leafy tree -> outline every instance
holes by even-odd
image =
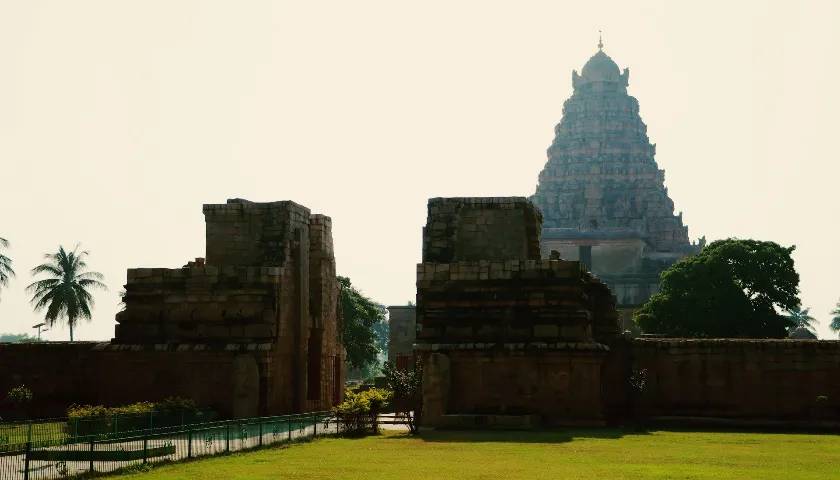
[[[835,332],[840,333],[840,300],[836,306],[831,312],[833,316],[832,320],[830,324],[830,328]]]
[[[381,335],[377,335],[376,328],[377,324],[385,323],[385,308],[364,295],[352,286],[349,278],[339,276],[341,306],[343,317],[343,343],[347,353],[347,361],[351,366],[362,369],[375,362],[381,350]]]
[[[106,290],[106,286],[102,281],[104,277],[101,273],[87,270],[86,258],[90,253],[86,251],[77,252],[78,246],[68,253],[61,245],[58,252],[45,255],[46,262],[33,268],[31,272],[33,276],[43,274],[48,277],[31,283],[25,290],[33,294],[32,303],[36,312],[46,309],[45,320],[52,327],[56,321],[65,320],[70,330],[70,341],[73,342],[73,330],[79,319],[90,320],[94,300],[89,290],[93,288]]]
[[[12,260],[4,254],[2,250],[9,247],[9,243],[5,238],[0,238],[0,287],[7,287],[10,279],[14,277],[15,273],[12,267]]]
[[[422,365],[419,360],[415,364],[413,369],[399,369],[389,362],[385,362],[382,370],[387,386],[393,393],[393,406],[397,415],[402,417],[412,434],[417,433],[420,420],[422,416]]]
[[[729,239],[712,242],[698,254],[681,260],[663,272],[660,278],[660,292],[655,294],[633,317],[643,331],[681,337],[725,337],[784,338],[794,321],[778,312],[799,309],[798,288],[799,280],[791,254],[795,247],[783,247],[773,242],[750,240]]]
[[[816,335],[814,324],[817,322],[815,318],[809,314],[809,308],[802,309],[798,307],[797,308],[791,309],[787,311],[787,317],[792,324],[789,328],[791,331],[798,328],[803,328]]]

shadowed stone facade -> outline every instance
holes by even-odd
[[[629,69],[622,70],[600,49],[584,66],[580,75],[575,71],[572,75],[574,94],[564,103],[562,119],[555,129],[555,138],[548,150],[548,160],[540,175],[533,202],[543,213],[542,255],[547,258],[551,251],[557,251],[561,258],[580,261],[609,285],[616,297],[628,328],[630,313],[657,291],[659,273],[680,258],[699,251],[704,241],[692,245],[681,214],[674,215],[674,205],[664,184],[664,170],[659,169],[654,157],[656,148],[649,141],[646,126],[640,117],[638,100],[627,94]]]
[[[175,395],[192,399],[225,415],[238,417],[328,409],[342,397],[344,380],[338,297],[330,218],[312,213],[306,208],[291,201],[259,203],[236,199],[223,204],[204,205],[207,238],[206,255],[180,268],[140,268],[128,269],[124,311],[118,313],[115,337],[110,343],[0,345],[0,362],[14,373],[0,379],[0,392],[22,383],[32,386],[40,415],[60,415],[70,403],[115,404],[145,400],[156,400]]]
[[[424,424],[432,426],[462,425],[464,418],[491,422],[519,415],[539,417],[548,424],[577,423],[598,423],[603,420],[600,371],[608,348],[601,340],[615,338],[620,331],[612,296],[606,286],[586,272],[577,261],[541,260],[539,254],[540,212],[525,198],[437,198],[429,201],[427,222],[424,232],[423,262],[417,270],[417,319],[419,330],[414,351],[424,363]]]
[[[633,339],[621,334],[614,298],[608,288],[576,261],[541,259],[532,247],[540,242],[540,212],[525,198],[436,198],[429,201],[422,263],[417,266],[417,336],[414,353],[423,361],[423,425],[439,427],[530,427],[538,425],[585,424],[625,421],[633,408],[647,417],[676,422],[726,422],[749,425],[840,427],[840,341],[717,339]],[[628,380],[634,370],[647,370],[647,387],[635,400]]]

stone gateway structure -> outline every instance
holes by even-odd
[[[689,241],[688,229],[683,223],[682,214],[674,215],[674,205],[664,184],[664,170],[660,170],[654,158],[656,147],[649,142],[646,126],[640,117],[638,101],[627,93],[629,69],[621,70],[599,45],[599,50],[584,66],[580,74],[572,72],[574,94],[564,103],[562,119],[555,129],[555,138],[548,150],[548,160],[540,175],[533,201],[543,214],[542,251],[546,259],[554,250],[564,259],[579,260],[608,285],[616,296],[626,329],[631,328],[631,313],[658,290],[659,274],[673,262],[702,248],[704,240],[694,245]]]
[[[436,426],[465,426],[501,422],[517,417],[527,423],[542,421],[548,424],[603,422],[601,371],[609,349],[604,342],[613,340],[620,332],[613,298],[607,287],[584,269],[579,261],[541,260],[539,250],[541,213],[525,198],[437,198],[429,201],[427,223],[423,233],[423,262],[417,270],[417,322],[420,328],[415,348],[424,365],[423,392],[424,424]]]
[[[779,424],[808,424],[831,422],[840,428],[840,342],[809,340],[684,339],[633,339],[622,333],[613,293],[578,260],[540,259],[540,230],[543,220],[537,207],[522,197],[504,198],[436,198],[429,200],[427,222],[423,232],[423,262],[417,266],[417,337],[414,350],[423,363],[423,423],[428,426],[451,427],[598,424],[624,421],[632,411],[651,417],[667,417],[681,421],[697,417]],[[636,395],[628,382],[633,372],[647,371],[647,387]]]
[[[0,344],[0,363],[7,374],[0,376],[0,392],[24,383],[34,391],[33,415],[59,417],[72,402],[111,405],[176,396],[190,398],[202,407],[211,407],[224,416],[241,417],[328,409],[343,397],[344,363],[330,217],[316,214],[291,201],[255,203],[235,198],[224,204],[204,205],[206,228],[206,255],[179,268],[129,268],[122,312],[118,313],[115,338],[109,343]]]

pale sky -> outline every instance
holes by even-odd
[[[836,194],[840,177],[840,103],[838,58],[840,2],[654,1],[314,1],[4,1],[0,1],[0,192],[0,236],[13,242],[9,252],[19,276],[0,295],[0,332],[28,332],[42,318],[32,312],[23,290],[44,253],[79,242],[91,252],[90,265],[104,274],[111,291],[97,294],[94,320],[77,328],[78,339],[111,339],[120,290],[128,267],[177,267],[204,253],[203,203],[221,203],[236,196],[256,201],[293,200],[332,217],[338,270],[378,302],[398,305],[414,299],[415,265],[421,257],[421,231],[428,197],[532,195],[566,97],[571,94],[571,73],[595,53],[599,28],[604,31],[605,50],[619,65],[631,69],[629,92],[638,100],[677,212],[682,211],[692,240],[704,234],[710,240],[734,236],[794,244],[803,302],[820,321],[819,336],[829,339],[829,311],[840,298],[840,204]],[[66,327],[45,333],[47,340],[67,340]]]

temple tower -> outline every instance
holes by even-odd
[[[705,240],[692,245],[681,215],[674,215],[674,205],[664,184],[664,170],[660,170],[654,158],[655,146],[649,142],[646,126],[640,117],[638,100],[627,94],[629,69],[622,70],[604,51],[600,41],[597,53],[590,58],[581,71],[572,73],[573,95],[564,103],[562,120],[555,128],[555,138],[548,150],[548,161],[540,174],[535,194],[530,198],[543,214],[542,256],[549,257],[554,250],[564,259],[579,260],[609,285],[616,297],[627,327],[632,311],[658,290],[659,273],[680,258],[698,251]]]

